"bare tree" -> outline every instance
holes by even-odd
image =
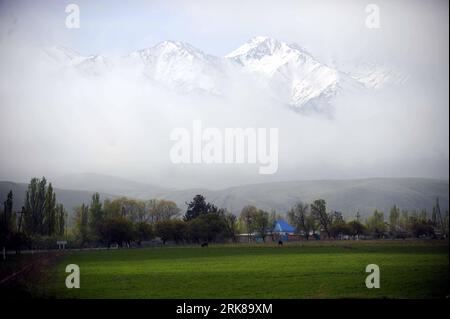
[[[313,225],[312,226],[309,218],[308,220],[309,205],[300,201],[288,212],[288,218],[290,223],[294,225],[297,229],[297,231],[303,231],[307,240],[309,239],[309,234],[312,229]]]
[[[329,230],[332,223],[332,216],[328,215],[326,211],[326,204],[325,200],[321,199],[319,199],[314,201],[311,205],[311,212],[320,225],[327,234],[329,239],[330,237],[330,230]]]

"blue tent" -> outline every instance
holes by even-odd
[[[273,232],[280,233],[291,233],[295,232],[295,228],[285,221],[283,220],[277,220],[274,222],[273,231]]]

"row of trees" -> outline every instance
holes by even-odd
[[[414,211],[400,210],[398,206],[393,206],[390,211],[387,221],[385,222],[384,213],[377,210],[367,220],[368,229],[373,236],[378,238],[383,237],[401,238],[412,237],[420,237],[424,236],[428,237],[443,236],[448,236],[448,211],[444,216],[438,215],[439,206],[438,202],[433,208],[433,212],[430,217],[425,209],[419,212]]]
[[[167,241],[173,241],[178,244],[183,243],[223,242],[229,239],[233,240],[236,232],[235,225],[236,216],[220,210],[212,213],[201,213],[198,217],[188,220],[175,220],[159,222],[155,224],[155,233],[164,243]]]
[[[289,222],[296,227],[297,232],[302,234],[308,240],[312,236],[318,235],[322,232],[329,238],[337,238],[346,235],[355,237],[359,237],[367,232],[367,226],[361,223],[359,218],[346,223],[341,212],[327,212],[325,199],[317,199],[310,205],[300,202],[290,209],[287,214]]]
[[[62,204],[57,203],[55,194],[51,183],[47,184],[47,180],[43,177],[42,179],[35,178],[31,179],[26,195],[25,201],[22,213],[20,217],[23,221],[23,229],[26,234],[33,236],[33,235],[54,236],[63,236],[65,231],[66,221],[66,212]]]
[[[92,197],[90,205],[83,204],[75,209],[75,234],[81,247],[94,243],[102,243],[108,245],[116,242],[120,247],[124,244],[130,245],[132,241],[140,244],[143,240],[148,240],[154,237],[154,232],[153,225],[159,222],[166,221],[178,216],[180,210],[174,202],[166,200],[157,200],[153,199],[146,202],[123,197],[112,200],[106,199],[102,204],[99,193],[94,193]]]
[[[275,218],[273,217],[271,220],[269,213],[263,210],[257,208],[254,206],[250,205],[243,208],[240,215],[239,219],[241,224],[245,230],[250,241],[251,234],[258,234],[264,242],[271,229]]]
[[[390,211],[387,222],[383,212],[376,210],[363,223],[358,212],[356,219],[346,222],[341,212],[327,212],[325,200],[319,199],[309,205],[302,202],[297,203],[294,207],[290,209],[287,215],[290,223],[296,227],[297,232],[309,239],[311,234],[323,233],[329,238],[340,238],[344,236],[358,237],[362,235],[370,236],[374,238],[381,238],[388,237],[395,238],[418,237],[424,236],[433,237],[439,233],[440,236],[448,234],[448,212],[442,217],[440,213],[438,200],[434,208],[430,219],[425,209],[419,213],[414,211],[400,210],[397,206],[393,206]]]
[[[90,242],[102,242],[108,245],[115,242],[120,245],[134,241],[139,244],[143,241],[158,237],[164,242],[171,241],[178,243],[223,241],[236,239],[236,234],[246,232],[249,236],[258,235],[264,240],[271,233],[275,220],[285,217],[273,212],[269,213],[254,206],[245,206],[238,218],[229,212],[210,203],[201,195],[196,195],[191,202],[187,203],[187,209],[184,215],[180,217],[180,210],[174,202],[167,200],[160,200],[154,199],[147,201],[134,200],[124,197],[112,200],[107,199],[102,203],[97,192],[93,197],[90,205],[83,205],[76,209],[75,219],[76,233],[82,246]],[[346,236],[359,237],[364,235],[376,238],[391,237],[397,238],[408,237],[433,236],[438,225],[436,207],[429,219],[425,210],[419,213],[405,211],[401,211],[395,205],[390,211],[388,223],[385,219],[383,212],[375,210],[373,214],[362,222],[358,212],[355,220],[346,221],[341,212],[327,212],[326,202],[321,198],[310,204],[299,202],[287,212],[287,220],[296,227],[296,231],[308,240],[312,236],[325,235],[325,237],[337,239]],[[446,219],[443,223],[448,225],[448,213]]]
[[[125,197],[101,202],[99,194],[95,192],[89,205],[84,204],[76,209],[75,216],[75,234],[79,241],[80,246],[99,242],[108,246],[116,242],[120,247],[124,244],[129,245],[135,241],[139,246],[142,241],[149,240],[157,236],[164,242],[171,240],[178,243],[185,242],[218,241],[233,237],[235,233],[235,216],[207,202],[203,196],[197,195],[189,204],[186,212],[182,219],[180,217],[180,210],[174,202],[167,200],[159,200],[153,199],[146,202],[142,201],[129,199]]]
[[[99,193],[94,193],[89,205],[83,204],[75,209],[74,224],[69,235],[74,236],[77,246],[110,245],[116,242],[119,246],[137,244],[158,237],[164,242],[171,241],[182,243],[216,242],[236,239],[236,234],[246,232],[251,237],[256,234],[264,240],[271,233],[275,220],[286,217],[300,235],[307,240],[312,236],[326,235],[325,237],[338,239],[344,236],[358,237],[365,235],[377,238],[389,237],[396,238],[443,235],[448,233],[448,212],[442,217],[438,201],[430,217],[425,210],[420,212],[402,211],[396,206],[392,207],[386,220],[383,212],[375,210],[373,214],[363,221],[358,214],[354,220],[346,221],[341,212],[327,212],[326,202],[322,199],[316,200],[310,204],[299,202],[287,212],[287,216],[280,216],[274,210],[270,213],[253,206],[247,206],[243,208],[239,217],[206,201],[202,195],[197,195],[187,205],[186,211],[182,216],[180,210],[173,201],[153,199],[146,201],[136,200],[123,197],[101,201]],[[67,215],[62,205],[57,203],[56,196],[51,183],[47,184],[46,179],[33,178],[28,186],[24,204],[20,212],[13,212],[13,193],[9,192],[4,202],[0,220],[0,245],[16,249],[44,237],[54,246],[55,239],[61,239],[67,236]]]
[[[55,238],[60,238],[65,235],[67,215],[65,210],[62,204],[57,203],[56,196],[51,183],[47,184],[47,180],[43,177],[42,179],[32,178],[26,192],[24,205],[20,212],[13,212],[14,196],[12,191],[9,192],[6,199],[3,204],[3,209],[0,220],[0,244],[7,249],[12,249],[19,250],[25,247],[30,247],[33,242],[39,242],[42,237],[51,238],[52,242]]]
[[[347,223],[340,212],[328,213],[326,209],[326,202],[322,199],[314,201],[311,205],[301,202],[299,202],[287,212],[287,219],[296,229],[296,233],[302,235],[308,241],[312,235],[317,237],[322,231],[326,234],[328,238],[336,238],[344,234],[355,236],[359,236],[365,233],[366,226],[358,221],[352,221]],[[254,206],[245,206],[241,212],[239,219],[239,228],[247,233],[249,239],[255,235],[261,237],[264,242],[267,236],[272,234],[274,222],[278,219],[284,219],[284,216],[279,215],[274,212],[269,213]]]

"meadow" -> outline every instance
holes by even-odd
[[[183,246],[152,248],[67,252],[60,257],[55,265],[50,268],[34,287],[33,294],[38,297],[57,298],[445,298],[449,292],[449,264],[448,241],[337,241],[331,242],[287,243],[282,247],[270,244],[211,245],[205,248],[197,246]],[[80,289],[67,289],[65,285],[65,267],[69,264],[77,264],[80,268]],[[369,290],[365,285],[367,264],[377,264],[380,268],[381,288]]]

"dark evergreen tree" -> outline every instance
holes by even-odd
[[[332,216],[329,215],[326,211],[326,204],[325,200],[321,199],[319,199],[314,201],[311,205],[311,212],[316,220],[317,220],[321,227],[327,234],[330,239],[330,232],[329,230],[332,223]]]
[[[184,218],[185,221],[189,221],[203,215],[211,213],[223,215],[224,213],[223,209],[218,209],[215,205],[206,202],[205,197],[201,195],[196,195],[193,199],[188,205],[187,203],[188,207]]]

